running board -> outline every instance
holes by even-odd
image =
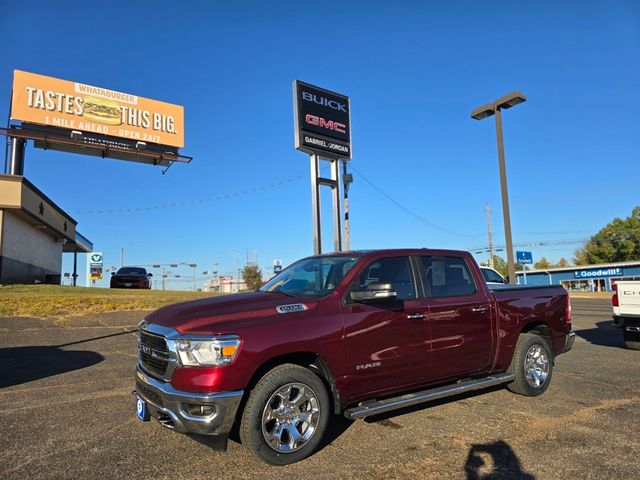
[[[516,377],[510,373],[503,373],[477,379],[472,379],[458,382],[454,384],[414,393],[372,402],[356,407],[351,408],[344,411],[344,415],[347,419],[354,420],[391,411],[397,409],[473,391],[483,389],[513,381]]]

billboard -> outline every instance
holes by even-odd
[[[182,106],[172,104],[84,84],[26,72],[14,69],[14,77],[11,110],[11,119],[23,122],[125,139],[129,141],[160,144],[180,148],[184,146],[184,110]]]
[[[350,101],[348,96],[343,95],[296,80],[293,85],[294,105],[295,146],[298,150],[327,157],[345,159],[351,159]]]

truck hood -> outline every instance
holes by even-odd
[[[251,292],[248,293],[220,296],[178,303],[166,306],[148,315],[145,319],[148,324],[154,324],[174,329],[183,334],[204,334],[208,335],[234,333],[241,329],[264,322],[281,314],[290,315],[301,315],[315,309],[317,305],[317,300],[293,298],[277,292]],[[286,307],[282,311],[278,311],[277,307]]]

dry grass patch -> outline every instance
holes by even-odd
[[[172,303],[207,297],[216,295],[210,292],[165,291],[147,290],[128,290],[97,288],[76,287],[52,285],[6,285],[0,287],[0,316],[24,316],[42,318],[62,318],[114,311],[153,310]]]

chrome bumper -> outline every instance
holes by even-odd
[[[566,334],[564,347],[562,353],[565,353],[571,350],[573,346],[575,339],[575,332],[572,331],[567,334]]]
[[[243,394],[243,390],[217,393],[201,394],[176,390],[170,383],[161,382],[146,374],[138,367],[136,373],[136,386],[135,393],[145,401],[150,416],[155,418],[165,427],[181,433],[193,433],[207,435],[218,435],[227,434],[231,429],[234,422],[237,410]],[[209,407],[213,407],[213,412],[207,415],[197,415],[189,414],[188,405],[197,405]]]

